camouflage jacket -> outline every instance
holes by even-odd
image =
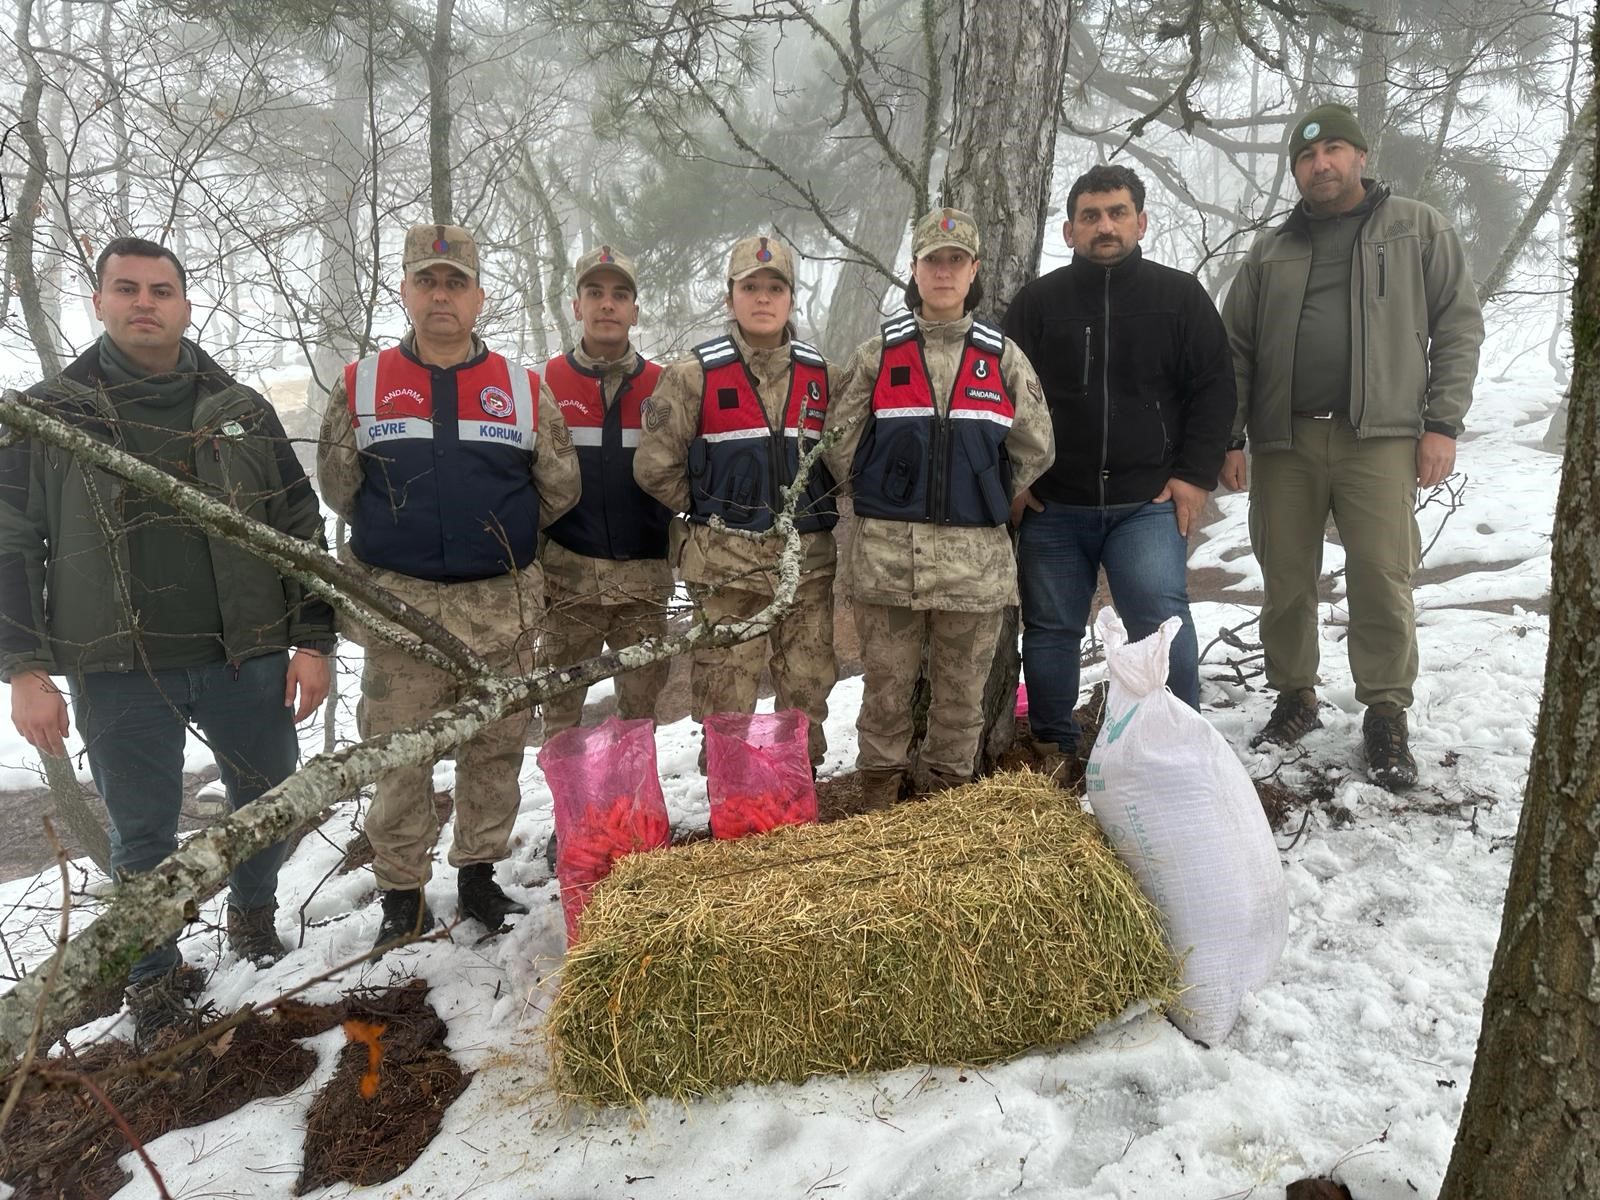
[[[602,605],[619,605],[642,601],[665,604],[670,598],[674,583],[671,564],[665,559],[612,560],[577,553],[546,537],[539,552],[547,589],[571,597],[587,597]],[[602,371],[601,394],[605,405],[610,408],[624,380],[637,370],[640,356],[631,346],[620,359],[600,360],[586,354],[581,342],[572,352],[573,359],[586,370]]]
[[[317,484],[326,505],[341,517],[348,521],[365,478],[352,420],[342,371],[327,398],[317,449]],[[576,504],[580,491],[580,475],[575,450],[559,408],[548,387],[541,383],[539,406],[539,437],[531,474],[539,495],[539,524],[544,528]],[[400,344],[415,355],[414,332],[408,330]],[[473,335],[473,358],[485,350],[483,340]]]
[[[691,499],[687,464],[689,447],[699,431],[705,374],[698,360],[690,356],[666,367],[645,413],[639,446],[634,459],[635,479],[643,489],[678,514],[687,511]],[[757,540],[679,520],[674,523],[673,558],[687,583],[709,586],[727,586],[770,595],[776,580],[775,565],[782,543],[775,536]],[[755,380],[757,392],[770,423],[781,422],[788,398],[790,352],[787,343],[774,349],[753,349],[734,326],[729,331]],[[803,534],[802,580],[834,574],[836,555],[832,530]],[[829,367],[830,404],[840,388],[836,373]]]
[[[961,526],[853,517],[843,586],[850,598],[873,604],[961,612],[992,611],[1018,602],[1015,557],[1008,528]],[[1051,465],[1055,454],[1051,421],[1040,384],[1030,363],[1014,342],[1007,337],[1001,359],[1001,376],[1016,411],[1005,445],[1011,464],[1013,497],[1026,488]],[[829,466],[846,491],[879,371],[883,340],[881,334],[860,345],[848,362],[841,385],[830,403],[825,432],[840,429],[843,435],[828,452]],[[941,413],[946,412],[971,322],[971,315],[952,322],[932,322],[916,317],[924,338],[924,353],[934,400]]]

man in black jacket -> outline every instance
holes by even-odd
[[[1053,466],[1016,500],[1011,517],[1019,529],[1018,560],[1025,676],[1029,687],[1030,723],[1037,748],[1046,754],[1074,754],[1080,732],[1072,714],[1077,701],[1080,647],[1101,567],[1105,569],[1114,604],[1133,638],[1145,637],[1174,615],[1183,625],[1171,649],[1169,685],[1178,698],[1199,709],[1198,649],[1185,586],[1187,538],[1218,478],[1235,410],[1235,388],[1227,337],[1216,307],[1194,276],[1144,259],[1138,245],[1147,228],[1142,181],[1126,167],[1098,165],[1077,180],[1069,193],[1064,237],[1075,253],[1072,261],[1023,287],[1007,310],[1003,329],[1027,353],[1042,383],[1052,416],[1057,452]]]

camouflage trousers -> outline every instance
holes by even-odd
[[[665,605],[646,600],[617,604],[600,604],[597,598],[561,590],[547,579],[547,608],[538,656],[540,666],[567,666],[598,654],[607,646],[614,650],[638,643],[642,638],[665,636],[667,626]],[[654,718],[657,699],[666,688],[670,672],[670,661],[666,660],[613,677],[619,715],[624,719]],[[580,724],[587,689],[579,688],[542,702],[544,738]]]
[[[827,745],[822,725],[827,715],[827,700],[837,678],[833,639],[833,575],[802,581],[793,606],[768,636],[729,647],[696,649],[692,662],[692,710],[696,721],[716,712],[753,713],[764,660],[773,678],[777,709],[798,708],[809,717],[808,750],[813,767],[821,763]],[[771,601],[769,596],[757,592],[726,587],[708,591],[698,587],[692,589],[705,617],[717,623],[752,616]]]
[[[392,573],[382,572],[379,581],[462,640],[495,667],[520,672],[531,670],[541,582],[537,567],[518,575],[452,584],[410,579],[398,586]],[[531,713],[523,711],[492,724],[455,750],[454,837],[447,861],[453,866],[500,861],[509,855],[509,839],[521,800],[519,778]],[[433,850],[440,830],[434,810],[431,766],[395,770],[379,777],[364,826],[375,855],[374,874],[381,889],[422,888],[431,877]],[[369,635],[356,722],[362,738],[414,725],[463,699],[467,690],[455,677]]]
[[[921,764],[934,775],[943,778],[971,778],[983,722],[982,697],[1000,631],[1000,611],[975,613],[929,610],[855,602],[853,608],[864,671],[862,700],[857,722],[858,746],[857,768],[862,770],[909,769],[913,723],[912,700],[926,645],[931,693],[925,737],[919,756]]]

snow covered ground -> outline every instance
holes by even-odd
[[[1451,568],[1418,590],[1423,671],[1411,720],[1422,785],[1400,798],[1364,783],[1359,750],[1360,717],[1345,661],[1341,605],[1324,606],[1324,726],[1289,755],[1245,748],[1271,705],[1266,694],[1228,682],[1224,645],[1212,650],[1204,705],[1253,773],[1320,797],[1295,812],[1280,842],[1291,906],[1290,943],[1274,979],[1251,998],[1226,1045],[1201,1050],[1161,1019],[1143,1015],[1077,1042],[981,1069],[936,1068],[743,1089],[688,1106],[654,1103],[645,1112],[569,1110],[549,1090],[542,1024],[562,961],[562,912],[542,867],[551,801],[530,753],[514,856],[498,877],[534,908],[510,934],[486,945],[432,944],[399,952],[365,972],[365,983],[388,983],[393,966],[425,976],[457,1059],[476,1075],[421,1158],[400,1178],[361,1196],[575,1197],[1098,1198],[1205,1200],[1278,1195],[1289,1180],[1330,1173],[1362,1200],[1408,1200],[1437,1193],[1467,1088],[1540,692],[1549,623],[1537,610],[1549,587],[1549,534],[1560,461],[1537,447],[1558,390],[1547,369],[1526,359],[1495,381],[1491,353],[1458,466],[1467,478],[1458,512],[1432,505],[1422,516],[1428,568]],[[216,970],[207,997],[226,1010],[361,953],[379,923],[370,871],[329,876],[352,821],[347,810],[302,844],[283,872],[279,931],[298,940],[304,905],[305,944],[267,973],[233,960],[212,935],[188,940],[185,955]],[[311,1042],[323,1065],[300,1090],[148,1145],[174,1196],[289,1195],[307,1104],[332,1071],[342,1037],[337,1031]],[[660,769],[675,824],[706,820],[694,727],[685,721],[659,732]],[[31,908],[54,906],[54,875],[0,885],[0,911],[12,955],[32,963],[46,952],[42,921],[23,934]],[[1242,573],[1241,592],[1258,585],[1246,542],[1244,497],[1222,496],[1223,517],[1194,560]],[[850,769],[861,681],[844,681],[833,694],[826,774]],[[1199,604],[1201,643],[1255,615],[1247,604]],[[6,728],[0,746],[8,786],[29,777],[26,750]],[[148,1176],[130,1154],[127,1198],[156,1195]],[[451,871],[433,884],[435,911],[454,917]],[[79,1031],[74,1044],[127,1027],[114,1018]],[[334,999],[331,983],[308,998]]]

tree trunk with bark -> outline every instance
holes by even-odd
[[[956,75],[954,144],[947,169],[945,199],[973,215],[979,227],[986,316],[998,317],[1021,287],[1036,276],[1043,241],[1068,50],[1072,7],[1068,0],[988,0],[963,6]],[[1015,735],[1014,700],[1020,670],[1017,609],[1006,608],[997,652],[984,693],[985,720],[979,755],[979,770],[991,766],[1010,745]]]
[[[48,149],[40,122],[40,111],[45,82],[43,68],[35,52],[30,29],[34,14],[34,0],[20,0],[13,41],[24,68],[24,85],[18,108],[17,131],[20,135],[25,163],[22,184],[16,195],[8,237],[6,273],[20,300],[27,329],[45,377],[57,375],[63,368],[58,323],[50,320],[34,255],[43,194],[50,165]]]
[[[450,32],[455,0],[436,0],[434,25],[426,53],[427,74],[429,90],[429,153],[432,220],[439,224],[455,224],[452,186],[450,81],[452,52]]]
[[[1586,156],[1590,185],[1578,222],[1581,247],[1571,312],[1575,363],[1570,394],[1569,438],[1554,527],[1550,636],[1543,696],[1498,944],[1489,979],[1473,1076],[1440,1200],[1590,1200],[1600,1189],[1600,845],[1600,509],[1600,193],[1593,185],[1599,165],[1592,143]],[[1594,60],[1600,66],[1599,26],[1590,42]]]

